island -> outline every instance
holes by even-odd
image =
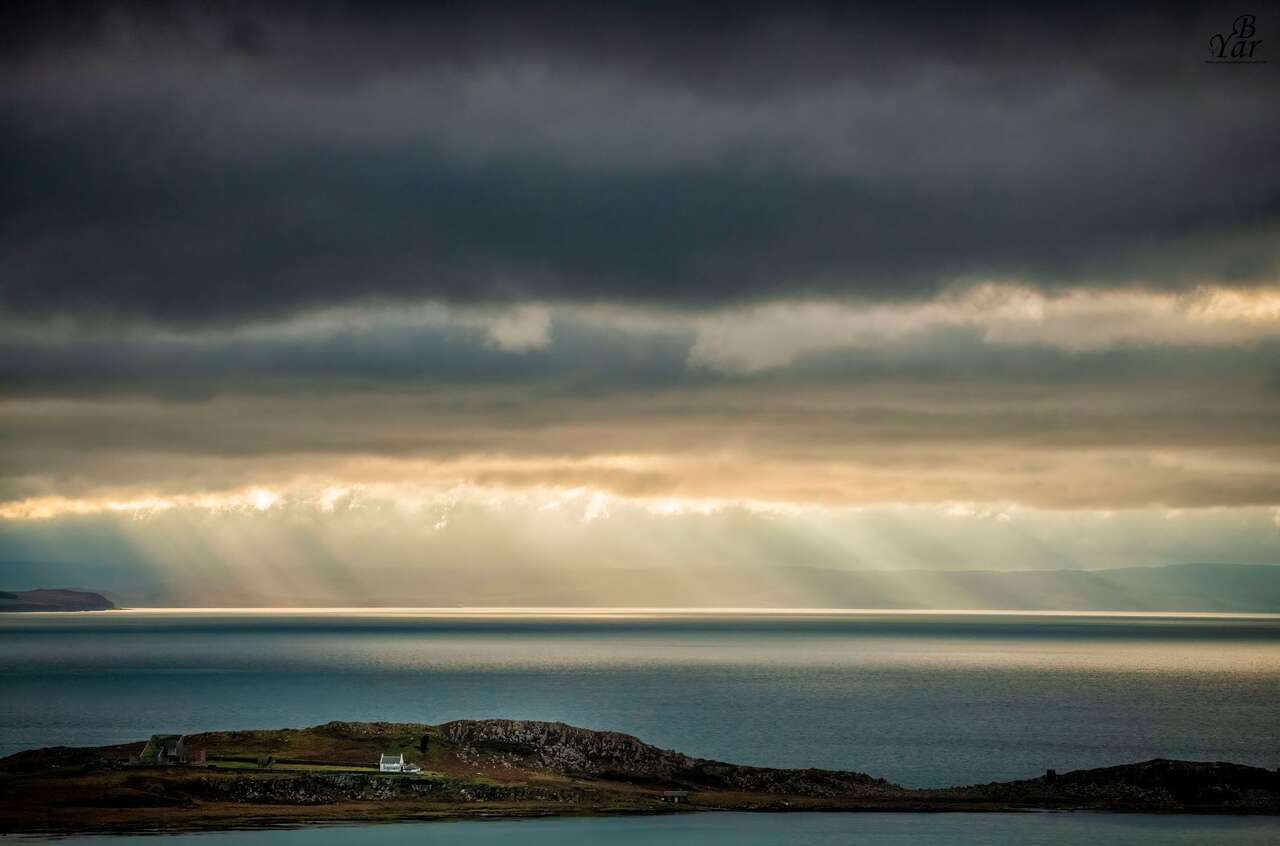
[[[81,590],[45,588],[25,591],[0,591],[0,612],[57,612],[117,610],[117,606],[110,600],[100,594]]]
[[[565,815],[644,814],[717,811],[940,811],[1097,810],[1154,813],[1280,814],[1280,772],[1240,764],[1164,760],[1061,773],[1050,770],[1033,779],[936,789],[911,789],[859,772],[745,766],[704,759],[653,746],[625,733],[584,729],[554,722],[488,719],[429,724],[333,722],[313,728],[158,735],[129,744],[87,748],[56,747],[25,751],[0,759],[0,833],[67,833],[230,829],[336,823]]]

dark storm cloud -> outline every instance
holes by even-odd
[[[135,47],[174,40],[181,49],[265,57],[312,79],[415,65],[486,62],[495,56],[551,56],[576,63],[628,68],[631,73],[661,76],[707,88],[749,92],[824,79],[854,69],[892,76],[923,60],[1005,69],[1022,78],[1027,61],[1070,62],[1127,74],[1145,68],[1144,78],[1169,76],[1163,69],[1150,67],[1150,57],[1174,50],[1174,40],[1207,48],[1209,35],[1230,26],[1231,18],[1212,4],[1188,2],[1130,3],[1094,2],[986,3],[977,8],[942,2],[848,4],[839,2],[711,2],[695,4],[657,0],[539,4],[515,2],[433,2],[418,0],[303,0],[257,3],[235,0],[162,3],[133,0],[51,0],[38,4],[12,4],[3,11],[6,55],[22,61],[45,52],[97,46],[130,37]],[[1251,6],[1265,21],[1271,2]]]
[[[781,351],[758,368],[743,368],[731,354],[698,357],[710,331],[705,323],[657,313],[638,324],[625,314],[563,308],[545,311],[545,337],[517,349],[504,348],[493,340],[493,327],[512,312],[433,309],[405,317],[393,309],[342,312],[330,317],[209,332],[85,331],[77,327],[31,333],[9,323],[0,334],[0,398],[147,397],[184,401],[227,395],[322,395],[338,390],[382,394],[462,385],[511,391],[512,410],[536,397],[602,397],[661,390],[698,391],[719,385],[768,390],[902,383],[1010,387],[1025,384],[1073,390],[1177,381],[1192,391],[1206,383],[1230,381],[1246,394],[1275,392],[1274,362],[1280,359],[1280,339],[1262,332],[1236,340],[1229,334],[1209,344],[1178,343],[1176,329],[1169,340],[1137,343],[1118,336],[1087,350],[1067,349],[1042,338],[992,343],[981,326],[931,326],[861,342],[849,331],[829,344]],[[740,344],[763,353],[776,336],[746,329]],[[879,320],[887,325],[896,318],[888,313]]]
[[[71,4],[52,11],[11,10],[0,111],[0,148],[12,176],[0,188],[0,307],[19,315],[78,314],[206,323],[374,299],[635,301],[695,307],[807,294],[868,299],[923,297],[958,279],[1013,277],[1038,285],[1138,285],[1176,289],[1211,281],[1274,281],[1280,240],[1280,132],[1273,67],[1221,68],[1202,64],[1209,34],[1231,24],[1211,9],[1183,7],[1156,12],[1072,6],[1033,15],[1015,9],[850,11],[837,7],[710,6],[691,12],[660,4],[558,7],[556,11],[387,5]]]
[[[691,341],[687,332],[631,336],[614,330],[566,323],[555,327],[553,339],[545,349],[506,351],[494,346],[483,329],[436,323],[428,327],[383,325],[364,330],[337,329],[299,337],[121,337],[109,336],[62,341],[0,340],[0,395],[34,397],[131,395],[194,399],[229,393],[324,394],[341,385],[349,390],[381,391],[430,388],[439,385],[503,386],[537,392],[627,391],[650,386],[677,387],[706,381],[711,375],[690,373],[686,362]]]

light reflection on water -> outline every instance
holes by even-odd
[[[310,725],[336,719],[436,722],[458,718],[495,716],[549,719],[634,733],[651,742],[704,756],[765,765],[853,768],[919,786],[976,782],[1165,756],[1280,765],[1280,618],[1206,616],[918,614],[560,615],[511,616],[387,612],[308,614],[98,614],[0,619],[0,753],[36,745],[121,742],[163,731]]]

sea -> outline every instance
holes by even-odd
[[[0,755],[38,746],[116,744],[158,733],[309,726],[333,720],[424,722],[493,717],[549,720],[634,734],[649,743],[709,758],[753,765],[857,770],[913,787],[973,784],[1165,757],[1280,767],[1280,616],[840,611],[759,612],[638,609],[257,609],[161,610],[0,616]],[[660,818],[411,825],[414,838],[439,843],[994,843],[1280,843],[1280,820],[1220,817],[1144,817],[1098,814],[715,814]],[[404,839],[404,825],[188,836],[165,842],[222,843],[379,843]]]

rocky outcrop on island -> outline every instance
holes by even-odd
[[[101,594],[85,591],[69,589],[38,589],[26,591],[0,591],[0,612],[43,612],[115,610],[117,606]]]
[[[808,769],[780,769],[745,766],[698,758],[647,744],[633,736],[616,732],[583,729],[556,722],[509,720],[461,720],[440,725],[440,736],[458,747],[464,757],[522,767],[543,769],[566,775],[633,781],[665,786],[813,796],[880,795],[901,792],[901,788],[863,773]]]

